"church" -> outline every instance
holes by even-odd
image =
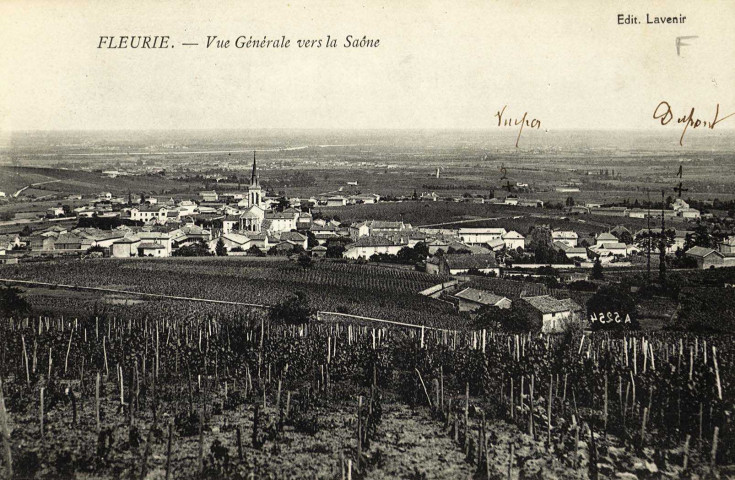
[[[246,211],[240,215],[239,224],[239,230],[242,232],[260,232],[263,221],[265,217],[265,213],[262,190],[260,185],[259,176],[257,172],[256,155],[254,150],[251,177],[247,197],[237,205],[246,209]]]

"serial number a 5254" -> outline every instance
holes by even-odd
[[[593,312],[590,316],[590,321],[593,323],[598,322],[601,324],[609,324],[613,323],[622,324],[628,324],[632,323],[629,313],[623,316],[617,312],[601,312],[598,314]]]

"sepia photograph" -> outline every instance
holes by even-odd
[[[735,3],[728,1],[437,0],[287,1],[0,0],[0,479],[269,479],[544,480],[735,479],[735,88]]]

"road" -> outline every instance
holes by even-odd
[[[62,181],[57,179],[58,180],[53,180],[41,182],[34,183],[21,188],[12,195],[16,199],[24,190],[41,185],[59,182]]]

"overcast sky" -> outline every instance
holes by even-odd
[[[735,2],[563,2],[459,1],[345,2],[146,2],[24,1],[0,0],[0,126],[3,130],[48,129],[333,128],[495,128],[497,111],[507,104],[506,115],[539,118],[544,129],[589,128],[656,128],[651,116],[657,104],[666,99],[681,116],[694,106],[703,118],[711,118],[718,102],[721,116],[735,112]],[[142,35],[170,35],[173,50],[98,50],[99,36]],[[292,43],[289,49],[205,49],[206,35],[233,40],[240,35],[275,38],[285,35]],[[684,25],[617,25],[617,14],[634,14],[644,23],[647,12],[652,16],[687,16]],[[381,39],[378,49],[343,49],[346,35]],[[299,49],[297,39],[325,39],[328,34],[338,39],[339,48]],[[676,36],[697,35],[688,44],[677,57]],[[716,128],[735,128],[735,116]],[[200,46],[183,46],[183,42],[199,42]]]

